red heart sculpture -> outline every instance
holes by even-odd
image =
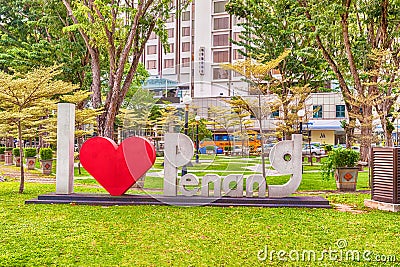
[[[146,139],[139,137],[131,137],[124,140],[119,146],[112,139],[101,137],[95,137],[86,141],[83,145],[80,151],[80,160],[82,165],[111,195],[116,196],[124,194],[129,188],[153,166],[156,158],[156,153],[153,145]]]

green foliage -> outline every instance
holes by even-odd
[[[5,150],[5,147],[0,147],[0,154],[4,154]]]
[[[24,148],[24,156],[27,157],[35,157],[37,154],[37,149],[35,148]]]
[[[360,153],[351,149],[339,148],[336,149],[334,149],[328,153],[328,157],[327,158],[323,163],[321,167],[322,173],[322,177],[328,179],[329,179],[329,177],[333,175],[333,171],[338,168],[350,167],[349,168],[355,167],[360,158]]]
[[[328,144],[324,146],[325,153],[326,151],[327,153],[333,150],[333,145]]]
[[[20,148],[13,148],[12,153],[15,157],[19,157],[20,155]]]
[[[12,151],[14,149],[11,147],[7,147],[6,146],[5,151]]]
[[[42,160],[52,160],[53,158],[53,152],[51,148],[41,148],[39,153],[41,161]]]

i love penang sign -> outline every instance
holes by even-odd
[[[86,141],[83,145],[80,152],[80,159],[83,166],[113,197],[122,195],[143,176],[154,164],[156,157],[154,146],[147,140],[141,137],[132,137],[125,139],[119,146],[111,139],[100,137],[95,137]],[[188,136],[178,133],[166,133],[164,137],[165,142],[164,161],[164,196],[168,197],[183,196],[197,196],[205,198],[211,197],[216,198],[224,196],[243,198],[245,190],[247,197],[252,197],[254,184],[258,184],[258,197],[265,197],[267,187],[265,177],[259,174],[251,175],[245,181],[243,174],[230,174],[225,177],[214,174],[207,174],[201,179],[193,174],[187,174],[178,179],[178,168],[188,164],[194,155],[194,145]],[[295,192],[301,182],[302,174],[302,157],[301,153],[302,135],[294,134],[291,140],[281,141],[274,146],[270,153],[270,163],[278,172],[292,175],[285,185],[268,185],[268,197],[281,198],[286,197]],[[56,194],[73,194],[73,176],[74,164],[73,159],[74,133],[74,105],[63,103],[59,105],[58,115],[64,120],[58,120],[57,133],[58,138],[57,145],[57,161]],[[208,187],[212,182],[213,190]]]
[[[94,137],[84,143],[80,152],[80,159],[83,166],[112,196],[121,196],[152,167],[156,158],[156,153],[153,145],[147,140],[141,137],[131,137],[124,140],[119,146],[111,139],[100,137]],[[243,197],[245,192],[246,197],[252,197],[254,184],[258,184],[258,197],[266,197],[266,179],[260,174],[250,175],[245,182],[243,174],[230,174],[225,177],[214,174],[208,174],[200,179],[194,174],[187,174],[178,179],[178,168],[188,164],[194,155],[194,146],[190,138],[184,134],[174,133],[166,133],[165,138],[164,184],[164,196],[176,196],[181,194],[185,196],[218,197],[224,196],[237,197]],[[291,178],[285,185],[268,185],[268,197],[285,197],[295,192],[301,181],[301,135],[294,135],[291,141],[282,141],[275,145],[270,154],[271,165],[279,172],[292,174]],[[210,184],[213,184],[213,191],[210,190]]]

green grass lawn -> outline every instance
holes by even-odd
[[[0,266],[200,266],[339,266],[344,262],[346,266],[383,266],[380,262],[368,262],[361,258],[361,263],[343,258],[342,263],[325,255],[324,260],[312,262],[306,261],[279,260],[277,252],[281,250],[285,252],[311,250],[321,257],[323,250],[334,250],[345,252],[349,250],[371,251],[372,255],[394,255],[400,260],[399,244],[400,240],[399,215],[391,213],[366,209],[362,204],[364,198],[369,198],[369,194],[325,194],[332,203],[345,203],[363,209],[365,213],[357,214],[330,209],[260,208],[177,207],[161,206],[117,206],[109,207],[66,205],[24,205],[24,200],[33,198],[40,194],[55,191],[54,185],[28,183],[24,195],[17,194],[18,182],[5,182],[0,184]],[[265,261],[260,261],[256,255],[266,247],[269,255]],[[76,192],[98,192],[100,189],[77,186]],[[347,246],[340,251],[337,246],[337,240],[346,241]],[[394,267],[398,262],[385,265]],[[260,259],[265,255],[260,252]]]

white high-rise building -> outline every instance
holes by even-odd
[[[151,75],[152,89],[161,96],[168,92],[169,96],[180,96],[189,92],[192,97],[204,97],[248,95],[248,84],[242,81],[240,77],[233,72],[222,69],[220,64],[231,63],[243,57],[239,52],[240,47],[231,43],[231,39],[238,40],[241,30],[237,20],[224,11],[227,0],[216,0],[202,1],[194,1],[179,18],[173,16],[165,23],[168,30],[169,53],[165,51],[156,35],[152,35],[146,46],[142,61]]]

